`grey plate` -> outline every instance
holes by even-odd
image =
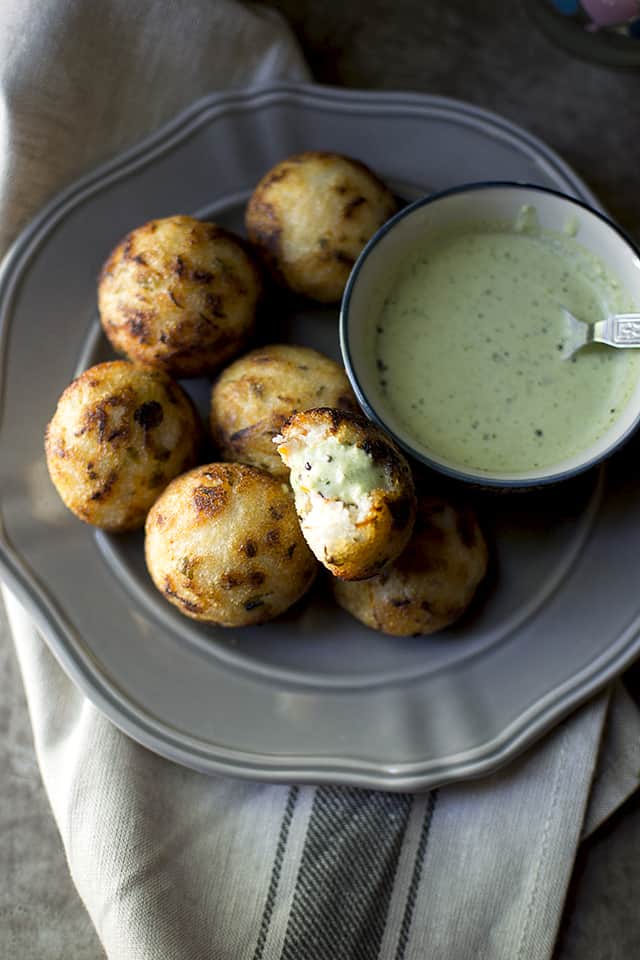
[[[502,764],[625,667],[639,648],[634,575],[640,502],[624,468],[628,452],[617,458],[607,474],[590,475],[554,490],[507,499],[475,497],[493,549],[492,576],[463,623],[435,638],[391,639],[364,628],[328,603],[321,588],[279,621],[254,629],[230,631],[205,628],[183,618],[151,588],[143,563],[141,535],[111,537],[93,532],[65,511],[48,480],[42,446],[43,431],[59,395],[78,368],[110,355],[95,320],[95,277],[108,251],[127,230],[150,218],[193,211],[240,230],[244,203],[254,183],[276,160],[301,149],[332,149],[362,157],[407,198],[465,181],[506,178],[550,185],[593,202],[585,185],[544,145],[500,118],[456,102],[418,95],[350,92],[326,88],[281,86],[204,98],[155,135],[60,194],[21,235],[4,262],[0,279],[2,350],[0,500],[2,573],[34,618],[61,664],[89,698],[123,730],[158,753],[201,770],[278,781],[332,782],[396,790],[416,790],[485,773]],[[265,339],[289,338],[338,355],[337,311],[291,304],[275,311]],[[189,386],[202,410],[206,405],[206,383]]]

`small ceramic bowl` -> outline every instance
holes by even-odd
[[[508,182],[492,182],[466,185],[422,198],[403,209],[378,230],[364,249],[353,269],[343,297],[340,320],[340,340],[344,364],[361,406],[371,419],[377,422],[415,459],[432,468],[459,480],[496,488],[530,488],[567,479],[593,466],[607,457],[632,435],[640,423],[640,372],[616,418],[596,441],[576,454],[546,467],[515,473],[490,474],[483,470],[464,467],[448,461],[415,438],[398,418],[380,385],[377,367],[376,330],[385,296],[389,293],[400,266],[414,251],[427,231],[449,230],[459,224],[481,221],[505,221],[514,223],[523,206],[533,207],[541,229],[565,234],[573,226],[577,231],[576,242],[600,259],[629,295],[638,311],[640,307],[640,253],[618,227],[600,213],[582,202],[548,188]],[[495,376],[495,369],[486,376]]]

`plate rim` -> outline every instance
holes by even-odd
[[[2,522],[2,496],[0,491],[0,574],[25,608],[65,671],[88,699],[118,727],[135,740],[166,758],[207,773],[284,783],[338,784],[396,791],[431,789],[444,783],[480,777],[498,769],[607,684],[635,658],[639,644],[639,617],[576,675],[543,696],[525,710],[497,736],[460,755],[393,765],[350,757],[283,757],[222,747],[203,749],[203,742],[180,732],[179,742],[173,727],[127,703],[113,695],[111,683],[97,671],[90,672],[88,660],[68,638],[72,629],[54,599],[10,541]],[[572,185],[578,196],[600,209],[597,199],[568,164],[536,136],[491,111],[447,97],[417,93],[354,90],[310,84],[280,83],[267,86],[243,88],[202,96],[161,127],[56,193],[18,234],[0,264],[0,436],[3,422],[7,328],[15,290],[35,251],[64,216],[97,191],[139,169],[229,109],[257,110],[274,102],[295,102],[301,107],[310,99],[328,108],[348,104],[377,113],[385,107],[460,117],[525,146],[538,162],[543,161]]]

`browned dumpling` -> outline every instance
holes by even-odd
[[[415,512],[415,494],[411,471],[404,457],[382,431],[364,417],[331,408],[319,408],[296,414],[285,425],[277,441],[279,454],[290,470],[290,478],[302,531],[313,553],[334,576],[347,580],[358,580],[373,576],[394,560],[407,544],[412,530]]]
[[[334,597],[342,607],[369,627],[396,636],[430,634],[443,629],[459,618],[469,605],[487,570],[487,546],[475,516],[468,507],[457,507],[438,497],[425,496],[419,498],[414,532],[405,550],[386,570],[371,579],[357,583],[333,582]]]
[[[319,152],[308,152],[293,156],[277,164],[262,178],[249,201],[246,213],[246,225],[249,238],[276,279],[293,291],[323,302],[335,302],[341,298],[351,269],[364,246],[376,231],[397,210],[393,195],[371,170],[358,161],[338,154]]]
[[[190,400],[181,387],[160,371],[123,361],[111,361],[91,367],[69,385],[61,396],[55,413],[47,428],[45,446],[50,476],[66,506],[86,522],[113,532],[142,527],[148,510],[170,480],[197,462],[202,432],[200,421]]]
[[[211,404],[211,426],[215,441],[225,460],[246,462],[287,480],[289,472],[276,451],[273,440],[289,417],[296,412],[319,406],[328,406],[357,411],[358,405],[343,367],[315,350],[299,346],[279,344],[259,348],[240,358],[225,369],[213,386]]]
[[[240,463],[215,463],[198,467],[173,481],[154,505],[147,518],[145,548],[147,567],[158,590],[185,615],[197,620],[225,626],[240,626],[260,623],[278,616],[299,599],[311,585],[318,567],[302,536],[289,486],[261,471]]]
[[[133,360],[153,365],[177,377],[196,377],[214,372],[244,348],[254,329],[256,310],[261,290],[260,272],[241,239],[214,224],[202,222],[188,216],[175,216],[152,221],[130,232],[110,255],[101,272],[98,290],[99,311],[104,332],[115,349]]]

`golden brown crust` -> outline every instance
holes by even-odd
[[[150,511],[146,523],[145,556],[150,575],[159,591],[185,615],[197,620],[227,626],[256,624],[275,618],[300,598],[310,586],[317,572],[317,565],[301,534],[290,490],[287,486],[264,472],[240,463],[214,463],[198,467],[173,481]]]
[[[101,321],[106,335],[116,350],[135,360],[153,365],[177,377],[201,376],[216,370],[240,351],[246,344],[254,329],[256,308],[261,290],[260,271],[242,240],[221,227],[186,216],[175,216],[149,222],[130,232],[112,252],[103,267],[99,278],[98,299]]]
[[[407,461],[389,437],[379,428],[361,415],[333,408],[317,408],[296,414],[288,420],[282,430],[282,441],[278,448],[284,462],[288,462],[287,447],[292,443],[305,443],[306,436],[320,430],[337,439],[340,444],[357,446],[367,454],[386,476],[386,489],[377,488],[371,491],[366,517],[357,523],[357,540],[354,540],[352,526],[345,526],[338,534],[333,526],[319,549],[314,550],[317,557],[335,577],[345,580],[362,580],[376,575],[399,555],[409,540],[414,525],[416,498],[412,474]],[[309,542],[309,532],[303,515],[301,522],[303,531]],[[298,510],[302,501],[297,498]]]
[[[55,414],[46,429],[45,448],[50,476],[66,506],[85,522],[114,532],[142,527],[148,509],[171,479],[197,462],[202,435],[199,419],[191,401],[181,387],[160,371],[122,361],[112,361],[91,367],[69,385],[60,397]]]
[[[296,292],[323,302],[335,302],[341,298],[349,274],[359,254],[372,235],[396,210],[396,204],[392,194],[374,173],[361,162],[345,156],[326,152],[311,151],[287,158],[271,169],[258,184],[247,206],[246,223],[248,235],[266,266],[278,282]]]
[[[286,480],[289,475],[273,444],[273,438],[280,432],[288,418],[294,413],[320,404],[354,411],[359,409],[344,369],[332,360],[312,349],[295,345],[277,344],[260,348],[238,359],[223,371],[213,386],[211,401],[211,428],[217,446],[226,460],[246,462]]]
[[[487,546],[475,516],[468,506],[455,506],[439,497],[425,496],[419,498],[414,532],[406,548],[391,566],[374,578],[358,583],[333,582],[333,592],[338,604],[367,626],[391,635],[404,636],[434,633],[453,623],[466,610],[486,572],[488,559]]]

